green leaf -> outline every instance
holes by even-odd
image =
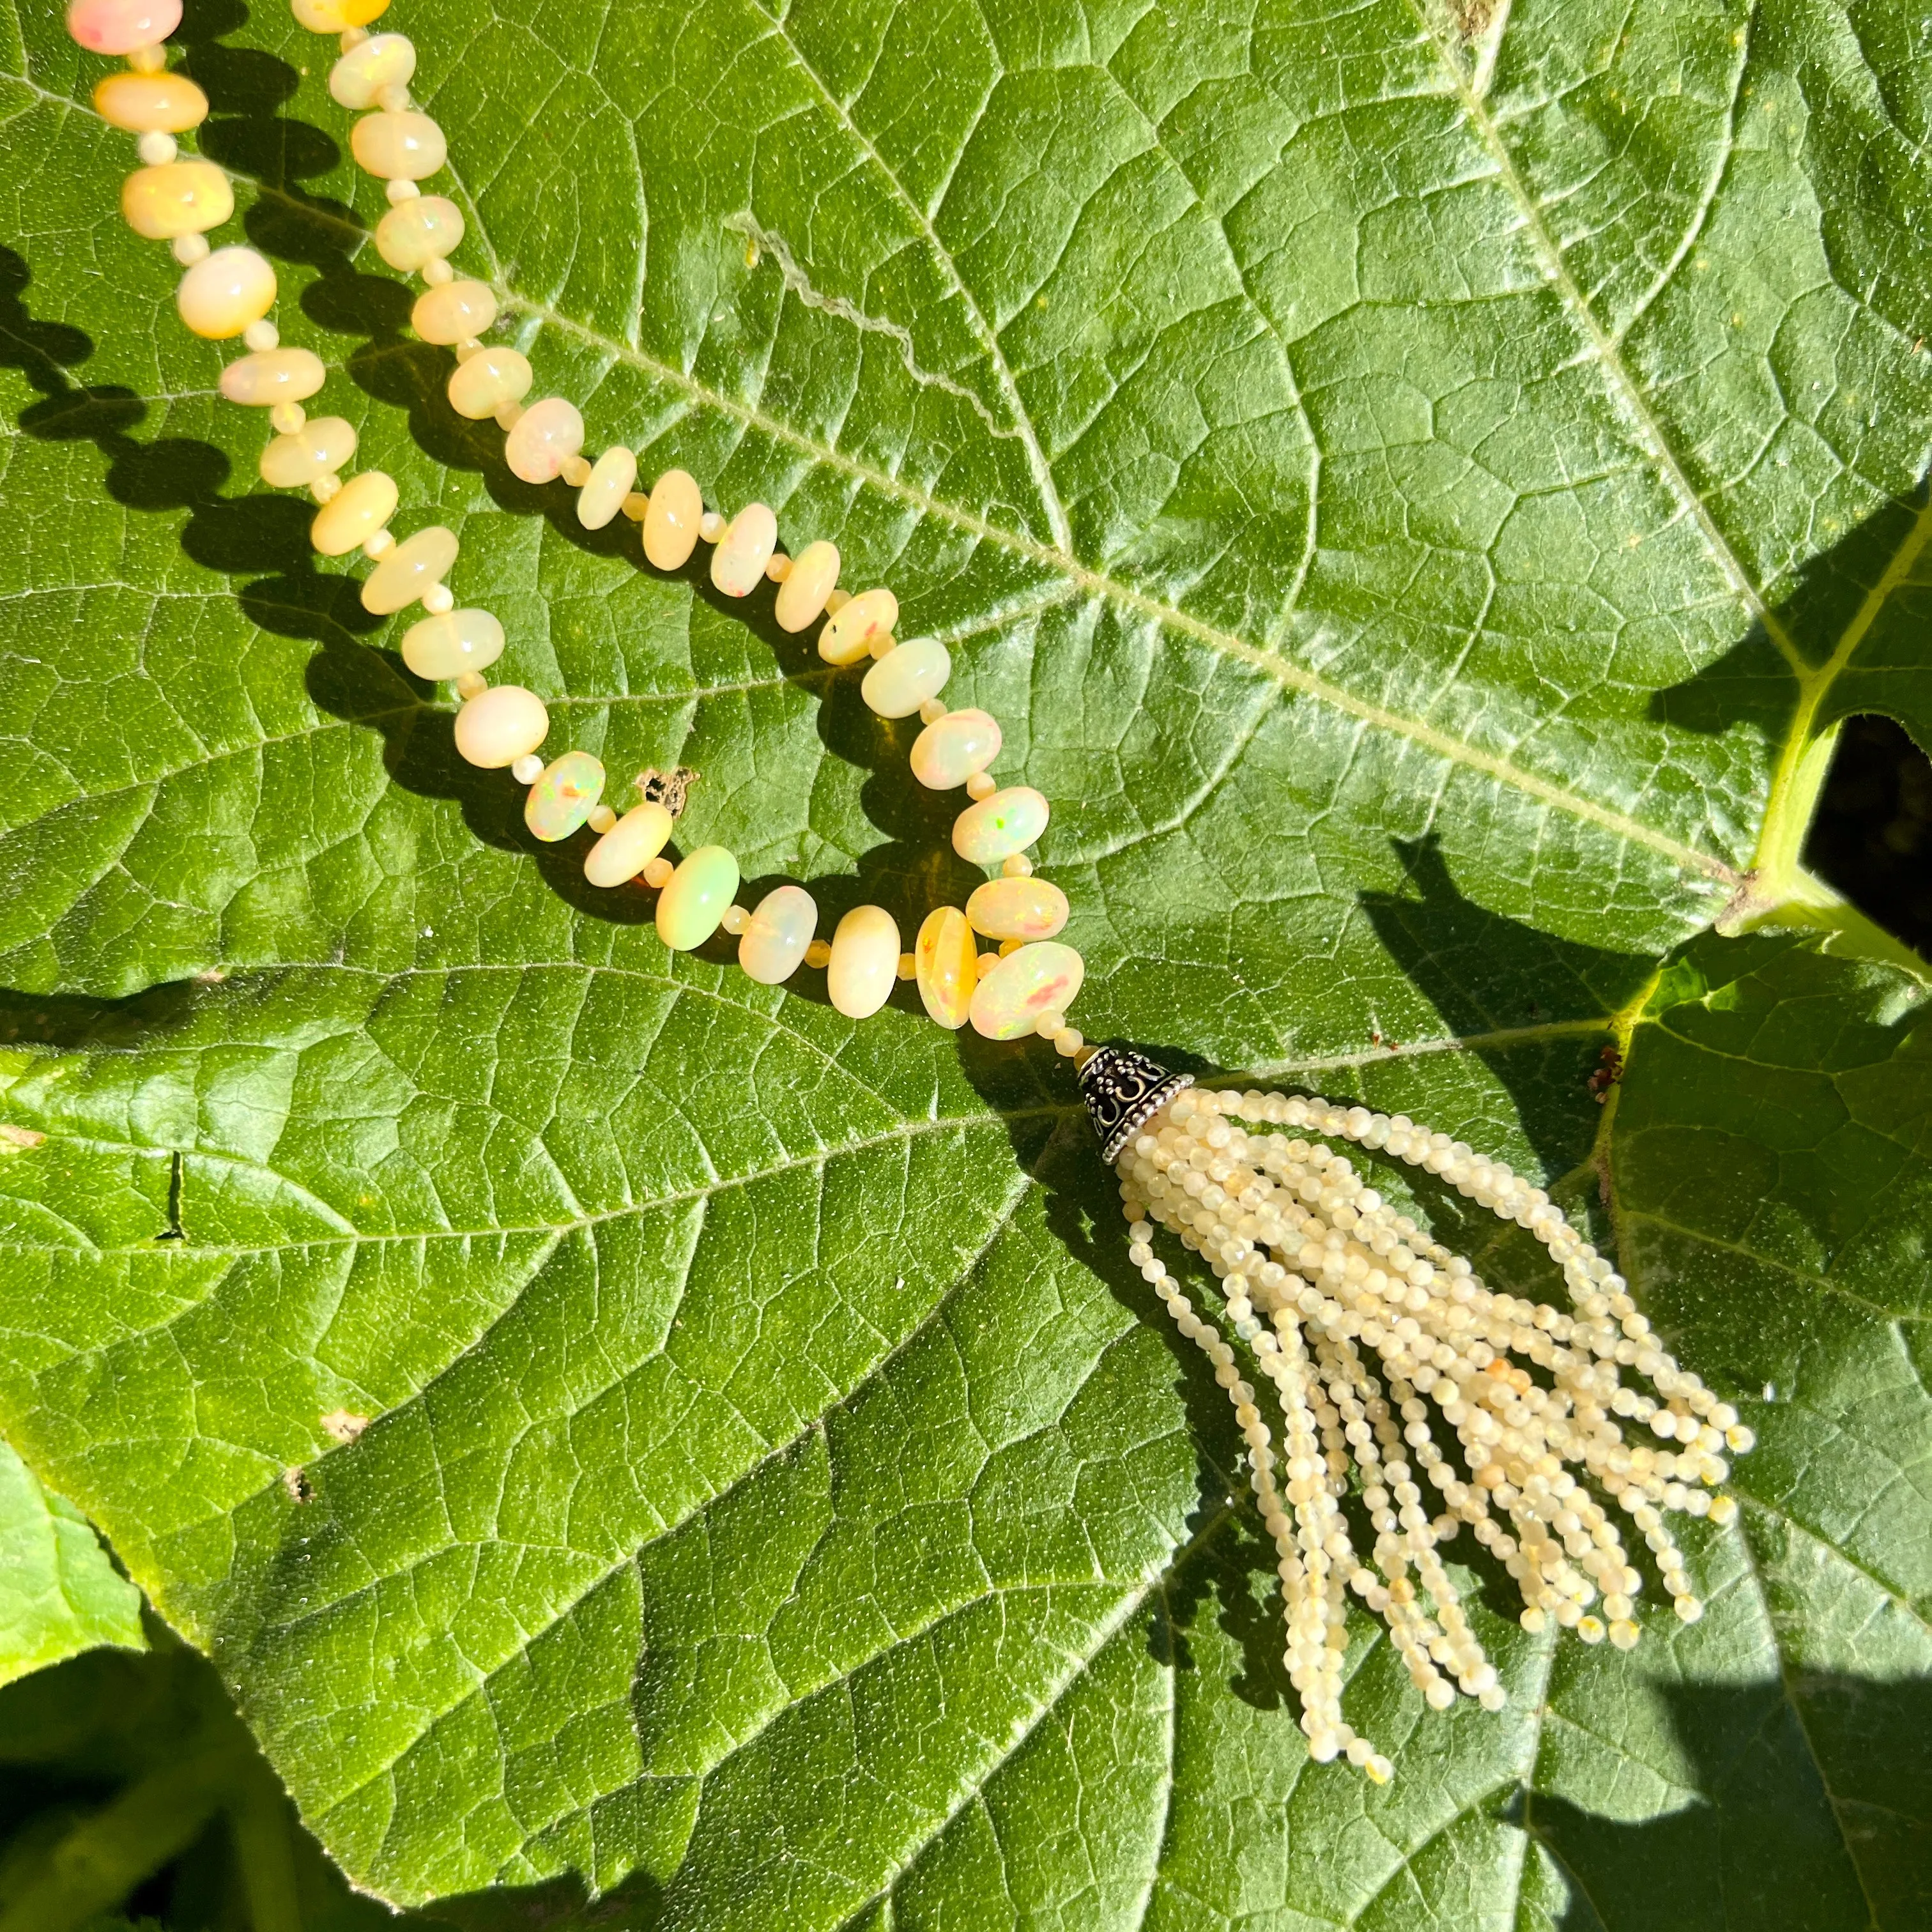
[[[509,1885],[548,1888],[502,1910],[569,1922],[586,1889],[622,1919],[686,1928],[1755,1928],[1924,1924],[1928,1202],[1923,980],[1801,864],[1834,724],[1882,706],[1932,737],[1924,603],[1932,106],[1918,25],[1900,7],[1376,1],[1346,11],[408,0],[469,223],[458,266],[495,285],[542,382],[586,409],[593,440],[777,506],[787,542],[832,538],[956,656],[949,700],[991,709],[1006,754],[1055,802],[1042,852],[1090,968],[1077,1022],[1187,1063],[1364,1094],[1542,1172],[1576,1213],[1606,1216],[1642,1303],[1690,1365],[1752,1418],[1738,1529],[1693,1539],[1712,1608],[1694,1628],[1653,1618],[1631,1656],[1532,1640],[1473,1572],[1478,1616],[1513,1697],[1506,1712],[1426,1720],[1387,1644],[1365,1627],[1349,1704],[1396,1759],[1386,1791],[1312,1766],[1295,1727],[1269,1562],[1236,1478],[1227,1413],[1129,1267],[1063,1064],[940,1034],[904,992],[861,1027],[803,974],[788,994],[752,986],[722,946],[668,956],[647,900],[582,883],[579,848],[536,848],[504,776],[466,767],[300,504],[254,484],[262,429],[214,399],[222,350],[184,340],[162,253],[112,214],[125,149],[47,9],[5,14],[1,728],[20,748],[0,803],[0,969],[18,1053],[0,1120],[45,1139],[0,1164],[14,1292],[0,1318],[0,1413],[10,1440],[110,1534],[158,1607],[214,1657],[308,1821],[358,1885],[408,1902]],[[693,766],[681,838],[810,885],[829,916],[867,898],[908,926],[974,876],[952,860],[946,802],[908,781],[904,728],[776,628],[766,599],[654,576],[632,532],[584,531],[442,400],[445,353],[405,334],[408,294],[366,245],[380,186],[346,166],[326,44],[224,0],[197,0],[182,38],[215,110],[200,140],[236,176],[248,235],[276,260],[285,337],[338,372],[318,404],[402,484],[404,530],[440,519],[460,532],[455,585],[512,639],[506,667],[618,782],[645,766]],[[1458,1202],[1420,1202],[1500,1282],[1549,1286]],[[1607,1043],[1625,1076],[1600,1109],[1588,1082]]]
[[[85,1516],[64,1498],[45,1490],[11,1448],[0,1442],[0,1685],[97,1646],[143,1648],[140,1592],[116,1570]]]

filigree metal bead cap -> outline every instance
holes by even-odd
[[[1085,1061],[1078,1075],[1081,1092],[1101,1146],[1102,1160],[1111,1166],[1128,1141],[1160,1108],[1194,1083],[1192,1075],[1172,1072],[1147,1056],[1122,1046],[1108,1046],[1096,1049]]]

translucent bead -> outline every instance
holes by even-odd
[[[418,196],[391,208],[376,224],[375,241],[378,252],[388,265],[404,273],[414,272],[450,254],[460,242],[466,228],[461,212],[452,201],[440,196]]]
[[[590,476],[580,489],[576,506],[579,524],[587,529],[603,529],[615,518],[635,482],[637,458],[629,448],[619,444],[604,451],[591,467]]]
[[[920,783],[931,789],[953,789],[984,770],[999,754],[1003,743],[1000,727],[990,715],[976,708],[953,712],[925,728],[915,740],[910,757],[911,770]]]
[[[467,418],[480,421],[495,416],[505,406],[518,404],[530,387],[534,376],[530,363],[521,352],[508,347],[488,347],[461,362],[450,376],[446,390],[452,409]]]
[[[944,1028],[956,1031],[968,1022],[977,980],[977,955],[974,936],[964,915],[957,908],[940,908],[928,914],[922,924],[914,946],[915,975],[921,998],[930,1017]]]
[[[179,153],[178,145],[172,134],[155,130],[141,134],[136,145],[136,154],[143,163],[152,166],[164,165],[175,161]]]
[[[646,560],[659,570],[674,571],[682,567],[694,550],[703,512],[702,496],[695,480],[686,471],[675,468],[660,476],[651,490],[643,527],[643,545]]]
[[[493,687],[467,699],[457,713],[454,737],[458,753],[469,763],[488,770],[507,767],[541,744],[548,729],[548,711],[536,694],[520,686],[506,685]]]
[[[670,861],[660,856],[653,858],[646,864],[642,875],[646,884],[653,890],[661,891],[673,876],[675,868]]]
[[[688,951],[706,942],[716,931],[738,888],[741,874],[736,856],[720,844],[702,846],[680,863],[662,892],[656,910],[656,927],[660,940],[673,951]]]
[[[397,507],[399,494],[397,484],[386,472],[371,470],[348,480],[313,520],[310,541],[316,550],[326,556],[344,556],[358,548],[376,531],[385,526]]]
[[[128,176],[122,186],[122,214],[134,231],[147,238],[166,240],[190,232],[201,232],[225,222],[233,212],[233,194],[226,176],[210,162],[199,159],[182,159],[159,166],[140,168]]]
[[[338,34],[350,29],[365,26],[386,10],[390,0],[291,0],[292,10],[299,25],[316,34]]]
[[[365,115],[356,122],[351,132],[351,150],[358,165],[377,178],[418,181],[442,169],[446,159],[446,142],[438,123],[418,112],[400,112],[380,111]]]
[[[338,471],[352,458],[358,442],[356,430],[346,420],[336,416],[310,419],[297,432],[275,436],[265,448],[258,465],[263,480],[277,488],[307,488],[322,476]]]
[[[110,124],[131,132],[162,131],[176,134],[199,126],[208,112],[208,102],[202,88],[182,74],[165,71],[152,74],[122,73],[106,76],[95,86],[93,98],[95,110]]]
[[[505,457],[510,470],[523,481],[536,485],[547,483],[559,477],[564,460],[580,451],[585,434],[583,417],[574,405],[564,398],[551,396],[526,409],[506,437]],[[466,370],[482,358],[478,357],[462,368]]]
[[[1064,892],[1049,882],[1034,878],[1011,877],[992,880],[976,888],[967,901],[966,915],[976,932],[994,939],[1029,941],[1052,938],[1064,928],[1070,912]]]
[[[848,1017],[862,1019],[884,1006],[896,983],[901,944],[898,926],[889,912],[876,905],[862,905],[846,914],[835,930],[828,971],[828,994],[836,1010]]]
[[[387,615],[407,607],[444,579],[454,563],[459,548],[457,536],[446,526],[434,525],[417,532],[385,553],[379,565],[364,584],[360,594],[362,606],[373,614]]]
[[[71,0],[66,16],[68,32],[78,44],[91,52],[111,57],[123,56],[166,40],[179,26],[182,13],[182,0]]]
[[[198,232],[192,232],[174,237],[170,244],[170,252],[178,263],[185,267],[205,259],[210,251],[209,244],[204,236]]]
[[[305,427],[308,419],[306,412],[299,403],[286,402],[271,406],[268,418],[271,426],[278,434],[294,436]]]
[[[916,638],[904,640],[874,663],[862,682],[861,695],[869,708],[882,718],[896,719],[914,715],[922,703],[942,689],[950,675],[950,657],[944,646],[932,638]]]
[[[285,402],[304,400],[320,391],[327,376],[321,360],[310,351],[302,348],[279,348],[247,354],[228,364],[221,372],[219,385],[221,394],[230,401],[250,406],[270,406]]]
[[[1084,977],[1084,960],[1076,950],[1056,940],[1027,944],[1004,957],[980,981],[971,1001],[970,1017],[974,1030],[986,1037],[1001,1040],[1016,1039],[1034,1030],[1040,1014],[1050,1010],[1064,1013],[1079,992]]]
[[[713,585],[724,595],[745,597],[759,584],[776,545],[777,529],[775,513],[762,502],[752,502],[739,512],[721,537],[711,560],[710,574]]]
[[[765,566],[764,576],[776,585],[782,585],[790,575],[792,568],[792,560],[788,555],[782,550],[775,550]]]
[[[605,770],[602,762],[587,752],[573,750],[551,761],[532,785],[525,800],[525,824],[535,837],[544,842],[557,842],[581,827],[601,796],[605,780]]]
[[[494,292],[482,282],[465,279],[432,287],[416,301],[412,313],[412,326],[422,340],[446,346],[485,332],[496,319],[497,304]]]
[[[818,621],[838,578],[838,546],[820,538],[817,543],[808,543],[791,561],[791,567],[778,591],[777,612],[780,631],[802,631]]]
[[[952,843],[957,854],[969,862],[990,867],[1034,843],[1046,828],[1050,814],[1048,801],[1036,789],[1022,786],[999,790],[959,814],[954,824]]]
[[[699,519],[698,529],[700,537],[707,543],[716,544],[722,538],[728,525],[728,520],[721,513],[714,511],[705,512]]]
[[[889,588],[872,589],[849,599],[830,617],[820,634],[818,648],[825,662],[842,666],[856,663],[869,653],[874,638],[892,632],[897,620],[898,608],[896,598]]]
[[[600,803],[593,806],[587,814],[586,822],[591,830],[601,836],[615,827],[618,814],[607,805]]]
[[[258,319],[246,325],[242,334],[242,339],[246,347],[252,351],[265,351],[278,347],[280,340],[279,332],[274,324],[264,319]],[[285,409],[298,405],[286,403],[272,406],[272,409]]]
[[[560,479],[572,490],[580,490],[590,479],[592,466],[589,460],[579,454],[565,458],[560,466]]]
[[[342,55],[332,67],[328,80],[328,90],[335,100],[344,108],[358,112],[375,106],[379,92],[386,86],[406,86],[416,72],[417,52],[407,36],[391,32],[366,39]]]
[[[491,613],[481,609],[463,608],[422,619],[412,626],[402,639],[401,655],[408,669],[416,675],[434,682],[452,679],[466,671],[481,671],[495,662],[502,655],[506,640],[501,623]]]
[[[810,892],[796,885],[777,886],[758,903],[740,940],[738,963],[748,976],[760,984],[778,985],[789,979],[804,960],[815,934],[819,911]]]
[[[270,262],[251,247],[232,246],[214,250],[185,272],[177,289],[177,305],[182,320],[193,333],[206,339],[223,340],[238,336],[273,307],[277,292],[277,278]]]
[[[586,878],[592,884],[607,888],[621,885],[636,878],[661,852],[672,836],[674,820],[664,806],[654,801],[641,803],[620,817],[612,828],[604,833],[586,856],[584,867]]]

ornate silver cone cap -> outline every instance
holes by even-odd
[[[1106,1046],[1091,1054],[1081,1069],[1078,1077],[1082,1094],[1101,1145],[1102,1160],[1111,1166],[1127,1142],[1154,1113],[1175,1095],[1195,1083],[1192,1074],[1172,1072],[1147,1056],[1122,1046]]]

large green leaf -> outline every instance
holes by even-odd
[[[941,1036],[904,1001],[854,1028],[822,994],[751,986],[722,951],[672,959],[644,900],[590,893],[573,853],[535,850],[511,786],[461,766],[435,697],[307,545],[302,507],[250,485],[260,434],[210,393],[220,356],[182,338],[169,266],[111,214],[125,148],[74,104],[85,67],[40,10],[10,11],[5,494],[16,539],[0,563],[6,731],[20,743],[1,842],[4,971],[20,991],[1,1118],[47,1136],[4,1167],[13,1290],[0,1323],[0,1414],[35,1468],[101,1522],[153,1600],[214,1654],[310,1822],[359,1883],[398,1900],[550,1880],[622,1888],[634,1922],[747,1928],[1364,1926],[1894,1928],[1926,1924],[1928,1198],[1923,991],[1910,964],[1802,873],[1802,833],[1847,710],[1880,704],[1932,739],[1923,625],[1932,85],[1916,22],[1900,4],[1634,10],[1595,0],[1418,10],[409,4],[471,219],[460,261],[496,283],[545,381],[731,505],[760,495],[956,647],[950,695],[1006,723],[1002,768],[1055,800],[1043,859],[1090,962],[1088,1032],[1332,1091],[1362,1091],[1562,1179],[1688,1359],[1752,1418],[1738,1528],[1695,1546],[1713,1598],[1629,1658],[1550,1646],[1510,1622],[1500,1577],[1472,1580],[1513,1695],[1500,1716],[1426,1720],[1388,1647],[1364,1632],[1350,1690],[1400,1772],[1384,1792],[1310,1766],[1278,1658],[1270,1564],[1244,1510],[1224,1406],[1150,1319],[1064,1069],[1044,1049]],[[203,142],[284,276],[284,328],[344,372],[324,394],[404,484],[404,525],[460,530],[464,598],[504,617],[516,671],[615,772],[682,760],[700,772],[686,836],[810,883],[830,910],[876,896],[910,916],[966,882],[881,725],[761,598],[731,609],[504,470],[440,398],[447,358],[402,333],[408,297],[365,247],[380,194],[345,166],[322,42],[213,0],[183,30],[215,109]],[[1468,1229],[1498,1280],[1538,1281],[1532,1262]],[[1607,1040],[1627,1071],[1600,1110],[1586,1082]]]

